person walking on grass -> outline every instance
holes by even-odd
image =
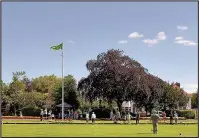
[[[178,122],[178,115],[176,111],[174,111],[174,117],[175,123],[177,126]]]
[[[139,124],[140,117],[140,113],[141,112],[137,111],[136,118],[136,124]]]
[[[129,111],[127,115],[128,124],[131,124],[131,116]]]
[[[110,116],[110,120],[113,120],[113,111],[111,109]]]
[[[88,125],[89,119],[89,113],[87,111],[86,116],[86,122]]]
[[[52,114],[52,120],[56,119],[55,118],[55,116],[53,112]]]
[[[20,118],[23,118],[23,115],[21,109],[20,112]]]
[[[40,114],[40,120],[43,121],[43,117],[44,113],[43,109],[41,109]]]
[[[174,117],[173,112],[171,109],[170,114],[170,124],[173,125],[173,115]]]
[[[153,129],[153,134],[157,134],[158,129],[157,128],[159,117],[159,116],[156,111],[153,111],[153,115],[152,113],[151,117]]]
[[[48,119],[52,119],[51,114],[52,114],[52,110],[49,110],[48,115]]]
[[[162,114],[164,124],[166,121],[166,114],[165,110]]]
[[[119,110],[117,110],[116,112],[115,121],[116,125],[120,119],[121,121],[121,115]]]
[[[115,113],[113,116],[113,123],[116,124],[117,124],[117,115]]]
[[[44,113],[45,118],[47,121],[47,116],[48,116],[47,112],[47,108],[45,108]]]
[[[93,111],[92,114],[91,118],[92,122],[93,126],[95,124],[96,116],[96,115]]]
[[[117,113],[117,117],[118,119],[116,120],[121,120],[121,115],[119,109],[118,109]]]

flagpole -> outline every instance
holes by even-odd
[[[62,44],[62,121],[64,121],[64,58],[63,47],[64,47]]]

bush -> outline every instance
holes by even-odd
[[[36,108],[25,108],[21,110],[23,111],[22,112],[23,116],[40,116],[40,109]]]
[[[187,119],[194,119],[196,116],[196,111],[194,110],[178,110],[175,112],[177,112],[179,117],[185,117]]]
[[[95,113],[97,118],[109,118],[110,116],[110,114],[111,110],[106,108],[95,108],[97,109],[93,109],[90,113],[91,116],[92,112],[94,112]]]
[[[22,118],[19,116],[2,116],[2,119],[40,119],[40,117],[30,116],[23,116]]]

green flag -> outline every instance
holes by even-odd
[[[50,47],[52,48],[50,49],[55,51],[58,50],[63,49],[63,43],[60,44],[55,46]]]

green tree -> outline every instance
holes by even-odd
[[[180,106],[185,106],[187,104],[188,100],[188,98],[186,94],[182,88],[176,87],[175,87],[174,83],[171,84],[167,83],[164,85],[164,89],[162,97],[160,101],[161,105],[163,108],[163,110],[169,109],[170,110],[177,109],[179,105]]]
[[[10,104],[9,102],[10,105],[13,109],[14,115],[16,115],[16,112],[19,108],[21,102],[22,101],[18,100],[21,93],[25,91],[26,86],[22,80],[26,77],[25,74],[25,72],[23,71],[16,71],[18,72],[13,72],[13,77],[12,81],[9,85],[9,89],[7,95],[8,97],[9,95],[10,101],[9,99]]]
[[[192,96],[191,100],[192,108],[198,108],[198,91],[197,89],[197,93],[193,93]]]
[[[47,95],[42,93],[36,92],[23,92],[22,94],[21,92],[17,100],[20,101],[19,106],[20,109],[27,108],[42,108],[43,106],[46,102]]]
[[[69,75],[65,77],[64,80],[64,100],[65,102],[74,106],[74,108],[78,109],[79,107],[78,94],[76,81],[72,75]],[[62,86],[60,85],[56,90],[54,95],[56,104],[58,104],[62,103]]]
[[[47,76],[41,76],[37,78],[33,78],[31,82],[32,89],[37,92],[39,92],[46,95],[47,97],[45,103],[48,107],[52,107],[55,104],[54,93],[57,88],[60,87],[61,83],[61,78],[54,75],[51,75]]]
[[[37,78],[33,78],[32,81],[33,89],[38,92],[45,93],[50,93],[54,91],[60,84],[61,86],[61,78],[58,77],[54,75],[50,75],[48,76],[41,76]]]

